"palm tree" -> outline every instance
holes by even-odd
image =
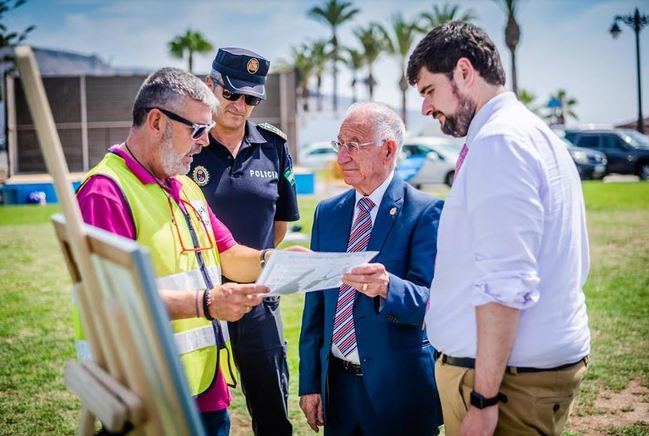
[[[536,103],[537,96],[529,90],[525,89],[520,89],[518,98],[520,102],[524,104],[529,110],[538,115],[539,115],[541,107]]]
[[[401,74],[399,81],[399,87],[401,91],[401,113],[403,121],[407,126],[407,93],[409,86],[405,73],[407,61],[407,57],[411,49],[415,36],[418,31],[417,23],[409,21],[403,18],[402,14],[398,13],[391,17],[390,33],[383,26],[377,25],[383,36],[387,52],[397,58]]]
[[[373,100],[374,87],[377,83],[373,74],[373,65],[384,49],[386,45],[384,35],[378,24],[374,23],[370,23],[367,27],[359,27],[354,30],[354,34],[358,38],[363,49],[364,64],[368,67],[368,75],[366,81],[368,88],[369,100]]]
[[[511,54],[511,75],[512,91],[516,94],[518,94],[516,62],[516,49],[519,42],[521,33],[519,25],[516,20],[516,13],[519,2],[516,0],[494,0],[503,7],[507,15],[507,24],[505,28],[505,42]]]
[[[550,120],[550,124],[565,125],[566,118],[570,117],[578,119],[574,109],[578,102],[574,97],[568,97],[565,89],[558,89],[555,93],[550,96],[547,106],[550,110],[549,112],[545,117]]]
[[[460,12],[460,6],[447,3],[440,7],[437,5],[433,5],[433,12],[425,12],[421,14],[422,23],[420,23],[419,30],[426,33],[428,30],[451,21],[456,21],[454,20],[470,22],[474,20],[478,17],[470,7],[463,12]]]
[[[314,66],[311,60],[311,50],[309,46],[305,44],[301,46],[292,48],[293,61],[291,66],[295,69],[297,86],[301,93],[302,107],[305,112],[309,112],[309,81],[313,74]]]
[[[330,58],[330,53],[328,50],[328,42],[323,40],[317,40],[310,45],[310,54],[311,62],[313,65],[313,74],[316,78],[316,86],[317,108],[318,111],[322,111],[322,96],[321,92],[322,78],[326,64]]]
[[[325,23],[330,26],[332,33],[331,41],[332,45],[333,81],[333,109],[337,112],[337,63],[339,59],[339,45],[337,35],[338,27],[351,19],[361,10],[353,7],[351,2],[335,0],[328,0],[322,7],[318,6],[312,7],[307,14],[314,19]]]
[[[4,78],[4,75],[8,74],[14,71],[14,61],[13,50],[6,50],[21,44],[35,28],[35,25],[31,25],[21,31],[9,30],[5,24],[6,20],[5,14],[23,5],[27,0],[17,0],[12,2],[9,0],[0,0],[0,69],[3,73],[0,77]],[[4,97],[4,80],[0,80],[0,103]]]
[[[176,58],[183,59],[186,51],[188,54],[188,69],[190,73],[193,72],[193,53],[204,53],[211,52],[213,48],[212,44],[206,40],[200,32],[196,32],[189,29],[183,34],[177,36],[167,44],[168,45],[171,55]]]
[[[358,82],[358,77],[357,79],[358,72],[364,65],[364,58],[362,53],[358,50],[351,48],[343,47],[344,52],[348,54],[342,57],[342,59],[345,64],[350,70],[352,74],[352,79],[350,83],[352,90],[352,102],[355,103],[357,102],[357,90],[356,86]]]

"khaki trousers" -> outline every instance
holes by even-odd
[[[498,423],[495,431],[495,435],[524,435],[529,434],[560,435],[568,417],[576,392],[586,371],[587,364],[583,361],[563,370],[513,374],[505,374],[500,390],[508,399],[507,403],[500,402]],[[470,394],[474,385],[474,370],[442,363],[440,358],[436,363],[436,380],[441,400],[446,436],[454,436],[459,434],[461,423],[470,405]]]

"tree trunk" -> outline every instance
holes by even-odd
[[[302,87],[302,105],[304,112],[308,112],[309,110],[309,97],[308,84],[304,84]]]
[[[518,97],[517,75],[516,64],[516,60],[515,49],[510,49],[512,66],[511,64],[511,80],[512,90]]]
[[[189,73],[193,73],[193,53],[190,49],[189,53],[188,60]]]
[[[404,74],[402,74],[399,84],[400,89],[402,94],[401,97],[401,105],[402,119],[407,129],[407,95],[408,85],[407,80]],[[405,67],[402,66],[402,71],[405,71]]]
[[[321,89],[322,79],[321,75],[317,75],[316,78],[316,92],[317,106],[317,110],[318,112],[322,112],[323,108],[322,102],[322,98]]]
[[[505,42],[511,54],[512,68],[512,75],[511,79],[512,87],[512,91],[518,96],[517,76],[516,69],[516,59],[515,52],[520,40],[520,27],[517,22],[512,9],[509,12],[508,21],[505,30]]]
[[[335,36],[335,32],[332,38],[333,52],[333,109],[337,114],[337,82],[338,84],[337,76],[337,72],[338,50],[338,43],[336,35]]]
[[[371,65],[368,68],[368,88],[369,100],[373,102],[374,86],[374,78]]]
[[[402,105],[401,109],[402,115],[402,119],[406,128],[407,128],[407,117],[406,98],[406,92],[402,91],[402,96],[401,101],[402,99],[401,105]]]
[[[357,86],[356,88],[357,80],[355,70],[353,73],[351,85],[352,87],[352,103],[356,103],[357,101]]]

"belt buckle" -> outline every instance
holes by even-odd
[[[340,359],[340,360],[345,371],[350,373],[355,376],[360,376],[362,375],[362,371],[360,365],[358,365],[350,361],[344,360],[345,359]]]

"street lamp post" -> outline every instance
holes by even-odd
[[[643,27],[649,24],[649,15],[641,15],[637,7],[635,9],[634,14],[624,16],[616,15],[613,23],[609,31],[614,38],[617,38],[621,32],[621,28],[618,24],[619,20],[633,29],[635,33],[636,49],[637,73],[638,105],[638,111],[637,130],[642,133],[644,133],[644,126],[642,110],[641,72],[640,53],[640,48],[639,34]]]

